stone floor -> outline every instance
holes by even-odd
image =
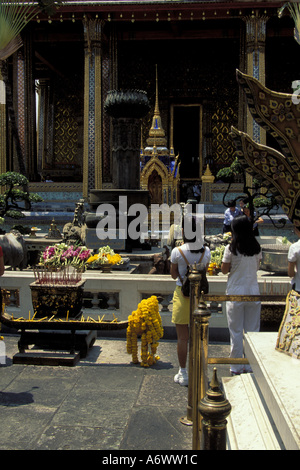
[[[4,340],[6,355],[5,363],[0,365],[0,411],[1,429],[0,450],[81,450],[130,451],[145,450],[184,451],[192,450],[192,426],[183,425],[179,419],[186,415],[188,400],[188,388],[174,384],[173,377],[177,371],[176,341],[168,340],[160,341],[157,352],[161,358],[154,367],[146,368],[131,363],[131,356],[126,353],[126,340],[115,338],[98,338],[86,357],[78,362],[74,367],[60,366],[44,366],[13,364],[12,360],[17,351],[18,336],[6,334]],[[224,343],[216,344],[211,343],[209,347],[209,356],[218,357],[228,357],[229,345]],[[217,365],[218,377],[229,376],[229,365]],[[208,373],[210,379],[213,366],[209,366]]]

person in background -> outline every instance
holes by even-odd
[[[211,258],[211,254],[209,248],[203,246],[203,239],[197,238],[196,225],[196,217],[189,218],[194,236],[194,238],[188,238],[187,221],[187,217],[184,217],[182,231],[184,244],[179,247],[175,247],[172,251],[171,256],[171,265],[170,272],[173,279],[176,279],[176,286],[173,297],[172,323],[176,325],[177,341],[177,351],[179,366],[179,370],[174,378],[174,382],[184,386],[188,386],[188,373],[186,368],[189,336],[190,310],[190,301],[189,297],[184,297],[181,291],[182,281],[187,269],[187,264],[179,250],[180,249],[186,258],[189,264],[200,263],[204,264],[207,270]]]
[[[223,234],[231,231],[231,223],[234,218],[240,215],[241,215],[241,211],[237,206],[236,208],[236,204],[234,200],[228,202],[228,206],[229,206],[225,211],[224,215],[223,230]]]
[[[240,210],[242,212],[244,207],[248,202],[248,198],[243,198],[245,199],[241,199],[239,202]]]
[[[195,182],[193,186],[193,196],[196,201],[197,199],[197,203],[199,203],[201,195],[201,190],[200,185]]]
[[[229,274],[227,282],[226,295],[259,295],[259,288],[257,278],[257,273],[262,255],[260,245],[253,234],[252,225],[246,216],[240,216],[233,219],[232,224],[232,240],[230,244],[225,247],[221,268],[223,274]],[[226,304],[226,311],[230,338],[231,350],[230,357],[235,358],[243,358],[243,333],[250,331],[259,331],[260,327],[261,302],[237,301],[228,301]],[[243,372],[251,372],[250,365],[235,364],[231,364],[230,369],[231,375],[238,375]]]
[[[298,236],[299,240],[291,245],[289,249],[288,256],[288,275],[291,279],[292,289],[300,293],[300,229],[294,226],[294,230],[296,235]]]
[[[255,221],[253,225],[253,231],[255,236],[259,236],[258,225],[264,222],[262,218],[260,217],[258,217]],[[248,219],[251,220],[250,213],[250,209],[249,204],[245,204],[243,208],[243,214],[247,216]],[[254,220],[256,216],[256,212],[254,212],[253,217],[254,215]]]

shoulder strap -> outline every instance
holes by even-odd
[[[189,264],[184,254],[180,248],[178,248],[179,251],[181,255],[185,261],[187,265],[188,267],[189,265]],[[180,280],[181,284],[183,284],[183,280],[178,271],[178,276]]]
[[[191,264],[190,263],[189,264],[184,254],[180,248],[178,248],[178,249],[180,253],[184,259],[187,265]]]
[[[180,248],[178,248],[179,251],[185,261],[188,267],[190,264],[187,260],[184,254]],[[199,260],[198,264],[200,264],[203,258],[205,252],[205,248],[204,246],[204,251],[203,251]],[[182,277],[181,277],[179,273],[178,272],[178,276],[179,278],[181,283],[183,283]]]
[[[187,265],[191,264],[190,263],[189,264],[184,254],[180,248],[178,248],[178,249],[180,253],[184,259]],[[201,263],[202,260],[205,252],[205,248],[204,246],[204,251],[202,253],[200,258],[198,262],[198,264]]]
[[[203,251],[198,263],[199,264],[200,264],[203,258],[206,248],[204,246],[204,251]]]

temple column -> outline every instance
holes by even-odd
[[[102,189],[102,95],[101,90],[102,86],[101,65],[102,60],[101,53],[101,41],[103,22],[97,19],[94,20],[90,19],[84,21],[84,37],[85,41],[84,70],[84,137],[83,160],[83,197],[87,198],[88,194],[91,189]]]
[[[35,98],[35,84],[33,78],[33,69],[32,42],[31,33],[24,36],[23,44],[23,48],[18,51],[13,58],[14,76],[17,80],[14,84],[14,106],[16,118],[16,128],[18,143],[18,147],[14,153],[14,170],[26,175],[28,179],[34,181],[37,176],[36,147]]]
[[[265,52],[266,26],[268,17],[264,16],[259,16],[257,11],[254,11],[251,16],[243,18],[246,25],[244,53],[244,72],[260,81],[261,85],[265,85]],[[266,142],[266,131],[260,127],[252,117],[248,107],[243,99],[243,115],[245,116],[246,120],[243,127],[253,140],[258,143],[265,144]]]
[[[50,79],[40,79],[39,81],[37,90],[38,94],[38,126],[37,133],[38,137],[37,142],[37,166],[38,172],[41,176],[44,169],[52,165],[53,147],[53,105],[50,104]]]
[[[17,77],[17,93],[16,95],[17,103],[15,103],[15,108],[17,111],[17,124],[20,146],[23,157],[24,159],[25,153],[25,64],[23,52],[19,50],[16,57],[16,63],[14,64],[16,68],[16,72],[15,76]]]
[[[37,177],[37,154],[36,149],[37,149],[36,126],[36,97],[34,76],[33,69],[33,56],[32,35],[31,31],[24,37],[24,55],[25,59],[24,76],[24,83],[25,125],[25,163],[27,171],[27,176],[30,181],[36,181]]]
[[[6,171],[6,151],[7,151],[6,147],[7,143],[6,134],[6,93],[5,84],[2,78],[1,71],[0,69],[0,174],[5,173]]]

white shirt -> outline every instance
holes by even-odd
[[[222,262],[231,264],[230,272],[228,276],[227,287],[226,293],[229,295],[259,295],[259,288],[257,278],[257,272],[262,255],[262,252],[253,256],[243,256],[239,252],[237,256],[232,253],[228,244],[225,248]]]
[[[203,253],[198,252],[194,253],[190,252],[189,247],[189,243],[185,243],[179,247],[175,247],[172,251],[171,256],[171,264],[177,264],[179,273],[182,279],[186,273],[187,265],[184,259],[180,253],[179,248],[181,249],[185,256],[189,264],[198,263]],[[210,261],[211,257],[211,253],[209,248],[205,246],[205,251],[202,259],[201,264],[207,265]],[[176,285],[183,286],[178,276],[176,281]]]
[[[292,244],[289,249],[288,256],[288,261],[291,262],[296,262],[296,268],[297,272],[296,272],[294,277],[291,281],[292,286],[295,282],[296,286],[295,287],[296,290],[300,290],[300,240],[296,241],[298,242]]]

